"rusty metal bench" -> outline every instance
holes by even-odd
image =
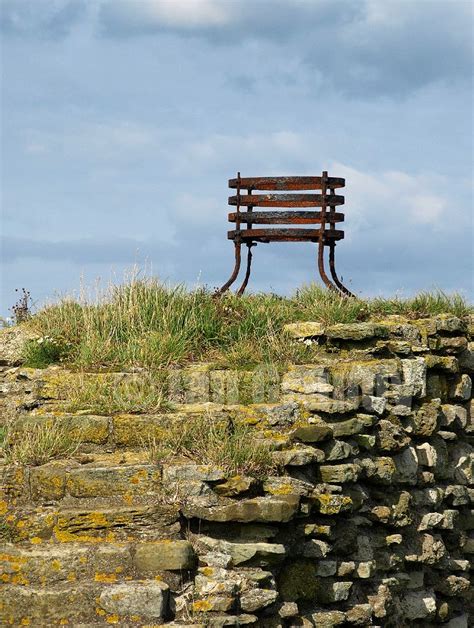
[[[342,283],[338,277],[335,268],[335,250],[336,242],[344,238],[344,232],[336,227],[336,223],[343,223],[344,214],[336,211],[336,206],[344,204],[344,196],[335,194],[335,190],[345,186],[345,179],[332,177],[326,171],[320,176],[264,177],[241,178],[239,171],[237,178],[229,180],[229,187],[236,190],[236,194],[229,197],[228,204],[236,207],[236,211],[228,214],[229,222],[235,223],[235,229],[228,232],[228,238],[234,242],[235,250],[235,267],[229,279],[216,294],[221,294],[228,290],[238,277],[241,265],[241,245],[247,245],[247,265],[244,279],[237,293],[242,295],[248,283],[251,271],[252,255],[252,247],[258,243],[281,242],[314,242],[318,244],[318,266],[320,275],[325,285],[335,291],[347,296],[354,296]],[[324,247],[329,247],[329,269],[332,280],[327,276],[324,265]],[[310,208],[319,207],[319,211],[273,210],[269,211],[265,208]],[[318,228],[280,227],[273,227],[273,225],[318,225]],[[295,193],[296,190],[313,190],[321,193]],[[276,193],[252,194],[256,191],[279,191]],[[272,225],[271,227],[255,228],[254,225]],[[264,208],[264,211],[254,211],[254,208]]]

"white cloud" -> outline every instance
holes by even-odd
[[[218,26],[229,23],[232,17],[232,3],[219,0],[148,0],[148,2],[135,3],[134,10],[138,16],[141,14],[143,20],[149,20],[151,24],[162,25],[173,27],[193,28],[205,26]]]

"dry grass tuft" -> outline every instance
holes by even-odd
[[[68,429],[59,420],[36,423],[28,423],[20,432],[11,424],[5,428],[1,445],[2,454],[8,464],[39,466],[52,460],[69,456],[75,453],[81,444],[77,438],[73,439]]]
[[[254,432],[246,425],[223,420],[216,421],[210,415],[204,414],[199,417],[190,419],[186,421],[170,421],[163,433],[163,438],[152,438],[144,444],[149,452],[150,461],[156,463],[165,461],[177,456],[185,457],[198,464],[208,464],[221,468],[230,475],[243,474],[261,478],[267,476],[275,467],[271,457],[272,447],[267,442],[256,440]]]

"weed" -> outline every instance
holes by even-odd
[[[81,444],[78,440],[72,438],[68,429],[58,420],[52,421],[28,422],[19,430],[13,425],[8,426],[1,446],[2,452],[7,464],[39,466],[55,459],[65,457],[74,453]]]
[[[21,290],[15,289],[15,292],[21,292],[18,301],[10,308],[13,316],[13,318],[16,324],[19,324],[29,319],[31,315],[31,297],[30,292],[23,288]]]
[[[282,297],[272,294],[245,295],[240,298],[230,293],[216,299],[203,287],[190,292],[180,285],[171,287],[152,279],[134,279],[127,284],[111,287],[94,300],[84,299],[78,302],[67,299],[42,309],[28,321],[28,325],[48,340],[44,349],[30,345],[30,363],[38,365],[58,358],[76,368],[114,370],[139,366],[153,371],[198,360],[212,360],[225,367],[240,368],[263,362],[284,363],[311,359],[311,351],[286,341],[281,332],[285,323],[299,321],[320,321],[326,325],[362,321],[397,313],[411,319],[449,312],[462,317],[473,310],[460,295],[447,295],[440,291],[421,293],[413,298],[371,299],[346,298],[313,284],[301,288],[291,297]]]
[[[258,477],[266,477],[274,467],[271,455],[272,447],[264,441],[256,440],[253,431],[246,425],[223,420],[216,420],[210,415],[204,414],[191,420],[185,421],[170,420],[161,439],[151,439],[147,444],[152,462],[162,462],[175,456],[184,456],[199,464],[209,464],[224,469],[229,475],[240,474],[246,474]]]
[[[14,527],[8,522],[4,516],[0,516],[0,541],[6,542],[10,543],[15,541],[16,533]]]
[[[44,368],[51,364],[58,363],[67,352],[66,348],[60,344],[60,342],[49,336],[45,336],[26,342],[23,351],[24,365],[34,368]]]
[[[117,412],[128,413],[151,413],[169,409],[169,403],[164,400],[164,388],[163,377],[159,373],[140,373],[135,376],[119,379],[113,374],[106,374],[90,376],[86,373],[81,373],[67,379],[65,394],[64,410],[73,412],[79,410],[87,410],[96,414],[108,414]]]

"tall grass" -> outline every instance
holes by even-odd
[[[183,286],[168,286],[153,279],[134,279],[125,285],[111,286],[94,301],[64,299],[58,303],[44,308],[26,323],[49,341],[44,344],[50,355],[60,356],[63,361],[78,368],[101,368],[112,369],[142,366],[151,369],[163,368],[195,360],[211,360],[230,366],[272,361],[281,362],[304,359],[309,349],[286,342],[281,333],[283,324],[300,320],[320,321],[326,324],[355,322],[398,313],[412,319],[446,312],[462,316],[472,310],[461,296],[426,292],[409,299],[347,299],[315,285],[304,286],[288,299],[272,294],[259,294],[237,297],[230,293],[216,300],[210,291],[203,288],[189,291]],[[41,345],[36,344],[33,354],[37,365],[49,359],[41,353]]]
[[[144,443],[149,452],[150,461],[154,463],[163,462],[177,456],[183,456],[194,462],[213,465],[221,468],[230,475],[237,474],[246,474],[256,477],[266,477],[275,467],[271,456],[272,447],[268,442],[255,440],[254,433],[250,427],[243,424],[223,420],[217,421],[211,416],[205,413],[188,421],[174,421],[170,419],[161,439],[154,439]]]

